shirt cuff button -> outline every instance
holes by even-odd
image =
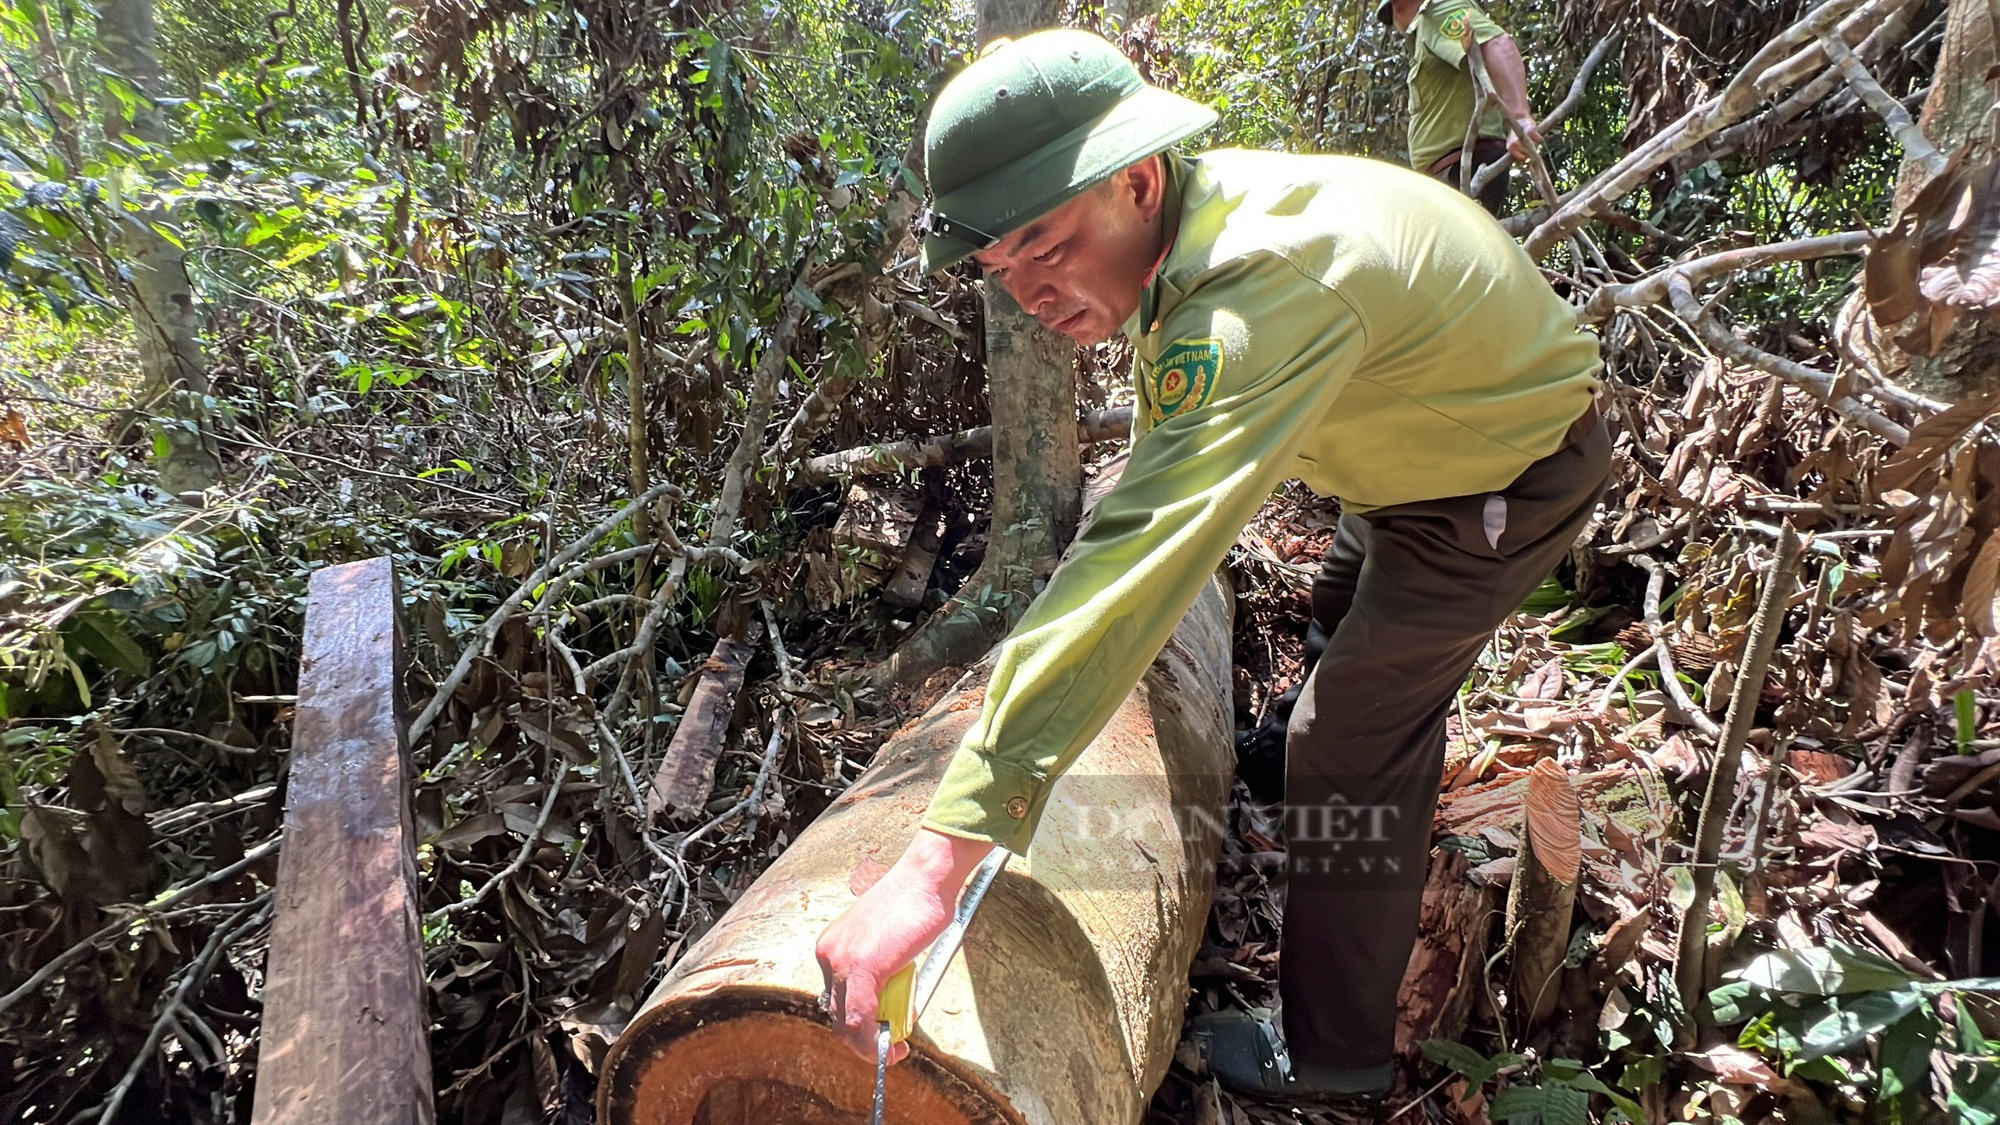
[[[1017,796],[1008,800],[1005,807],[1009,816],[1018,819],[1025,818],[1028,810],[1028,803],[1025,798]]]

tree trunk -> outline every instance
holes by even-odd
[[[979,569],[955,597],[910,639],[883,670],[890,676],[908,683],[944,666],[970,663],[1001,637],[1021,615],[1075,533],[1081,508],[1074,345],[1021,311],[1000,286],[988,280],[984,287],[985,350],[994,439],[994,498],[986,552]],[[1061,6],[1048,0],[979,0],[977,42],[983,47],[997,37],[1017,36],[1059,24]]]
[[[161,427],[168,451],[158,468],[162,487],[173,493],[203,490],[218,481],[221,469],[206,432],[206,410],[201,400],[210,390],[199,335],[199,321],[187,276],[185,253],[153,228],[166,213],[155,203],[143,209],[122,211],[115,218],[115,239],[129,274],[124,292],[125,304],[132,317],[148,411],[166,413],[178,422]],[[129,148],[128,135],[150,146],[168,143],[153,99],[162,93],[153,0],[105,0],[99,7],[97,52],[102,66],[132,85],[139,97],[129,108],[107,81],[100,103],[105,147],[113,153]]]
[[[984,310],[989,396],[994,429],[994,500],[987,552],[980,575],[1004,598],[1006,625],[1018,618],[1075,533],[1082,507],[1074,344],[1024,313],[999,285],[987,281]],[[1059,24],[1062,5],[1051,0],[978,0],[978,41],[982,48],[999,36],[1017,36]]]
[[[2000,330],[1991,309],[1964,309],[1936,355],[1908,354],[1896,345],[1896,326],[1875,324],[1858,286],[1842,319],[1862,331],[1846,333],[1848,346],[1869,358],[1878,370],[1924,394],[1955,401],[2000,387]],[[1939,62],[1918,123],[1939,152],[1949,155],[1974,138],[1993,142],[1981,132],[1994,96],[1987,77],[2000,63],[2000,39],[1996,39],[1996,10],[1990,0],[1950,0]],[[1906,159],[1899,175],[1894,199],[1900,211],[1932,177],[1920,162]]]
[[[911,1040],[912,1056],[887,1076],[886,1119],[897,1125],[1114,1125],[1137,1122],[1173,1058],[1187,996],[1187,971],[1206,925],[1233,764],[1227,698],[1230,665],[1228,598],[1211,582],[1142,682],[1055,789],[1030,852],[1013,857],[986,897]],[[874,1068],[835,1038],[816,1002],[822,985],[813,949],[817,935],[906,845],[985,689],[976,673],[880,750],[873,765],[777,861],[671,971],[605,1058],[598,1093],[598,1120],[611,1125],[857,1125],[869,1112]]]

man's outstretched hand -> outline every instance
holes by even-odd
[[[1513,119],[1514,129],[1509,131],[1508,148],[1515,161],[1524,167],[1528,164],[1529,150],[1523,143],[1523,138],[1538,149],[1544,139],[1537,123],[1530,115]]]
[[[837,1034],[871,1064],[876,1060],[879,996],[883,983],[921,954],[950,923],[959,893],[971,873],[995,846],[921,828],[898,861],[822,932],[815,949],[825,982],[824,1000]],[[907,1056],[906,1044],[892,1046],[891,1061]]]

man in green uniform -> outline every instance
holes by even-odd
[[[1472,155],[1475,170],[1510,150],[1517,161],[1526,159],[1526,151],[1506,127],[1509,120],[1534,144],[1542,138],[1527,101],[1525,67],[1512,37],[1470,0],[1383,0],[1377,10],[1379,22],[1407,33],[1409,58],[1408,87],[1410,164],[1454,186],[1459,185],[1464,143],[1478,96],[1464,43],[1466,29],[1470,28],[1497,100],[1484,114]],[[1478,199],[1497,217],[1506,200],[1509,176],[1504,173],[1494,176]]]
[[[994,844],[1025,852],[1055,782],[1134,687],[1245,524],[1278,484],[1295,477],[1344,504],[1314,600],[1315,626],[1330,639],[1292,719],[1286,785],[1288,811],[1343,815],[1288,817],[1289,887],[1280,966],[1282,1024],[1241,1012],[1206,1026],[1210,1067],[1237,1088],[1303,1094],[1380,1091],[1390,1080],[1395,996],[1415,935],[1449,704],[1490,633],[1566,552],[1594,508],[1610,450],[1592,407],[1599,351],[1518,246],[1464,196],[1390,164],[1347,157],[1222,150],[1185,158],[1167,150],[1214,120],[1210,110],[1145,83],[1117,49],[1088,33],[1046,30],[988,52],[940,92],[925,143],[933,201],[922,259],[934,271],[972,256],[1031,316],[1084,344],[1124,333],[1135,348],[1136,417],[1130,462],[998,655],[985,699],[907,852],[822,935],[817,948],[837,1029],[871,1059],[879,987],[945,928],[958,887]]]

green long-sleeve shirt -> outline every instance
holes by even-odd
[[[1475,203],[1431,179],[1383,162],[1346,157],[1217,150],[1192,159],[1170,158],[1166,215],[1172,244],[1125,333],[1135,344],[1136,417],[1132,453],[1120,482],[1102,499],[1055,574],[998,652],[983,709],[948,768],[923,823],[945,833],[1026,849],[1056,777],[1087,747],[1142,676],[1244,525],[1278,484],[1294,476],[1351,511],[1498,490],[1558,445],[1595,390],[1598,347],[1520,248]]]

